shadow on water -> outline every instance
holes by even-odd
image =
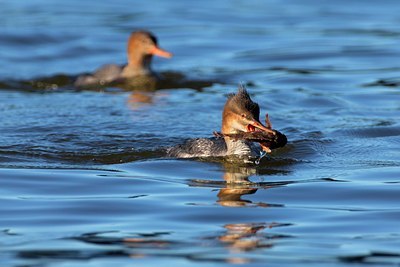
[[[129,80],[122,80],[104,84],[100,84],[93,86],[88,86],[83,88],[75,87],[74,83],[79,75],[69,76],[71,75],[59,74],[48,77],[42,77],[26,80],[6,80],[0,81],[0,88],[10,90],[14,90],[28,92],[42,92],[65,91],[97,91],[101,92],[106,91],[141,91],[145,92],[166,89],[172,89],[187,88],[201,91],[202,90],[215,84],[222,84],[222,81],[214,79],[205,80],[190,78],[181,73],[172,71],[160,72],[156,80],[145,76],[143,77],[139,77]]]

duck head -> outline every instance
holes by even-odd
[[[160,48],[158,45],[157,38],[151,33],[147,31],[138,31],[131,33],[128,42],[127,50],[128,60],[128,65],[124,69],[123,76],[127,78],[138,75],[145,75],[151,73],[151,63],[153,55],[166,58],[171,58],[172,54],[169,52]]]
[[[271,133],[275,132],[271,129],[266,127],[259,121],[260,109],[258,104],[252,101],[247,91],[244,87],[240,86],[237,93],[229,95],[224,107],[223,111],[222,120],[222,130],[221,128],[223,134],[234,134],[242,132],[265,131]]]

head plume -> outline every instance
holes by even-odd
[[[228,97],[225,107],[230,109],[237,114],[240,114],[244,112],[248,112],[252,114],[254,118],[254,119],[259,120],[259,116],[260,110],[259,105],[255,102],[252,101],[245,87],[241,84],[240,84],[238,88],[238,90],[236,94],[229,94]]]

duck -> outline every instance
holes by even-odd
[[[263,125],[259,120],[260,110],[259,105],[252,100],[246,88],[240,85],[238,89],[237,93],[229,94],[223,109],[222,116],[222,122],[221,131],[224,137],[222,138],[201,138],[189,139],[184,143],[167,149],[167,156],[177,158],[193,158],[216,157],[222,157],[233,156],[246,159],[257,158],[264,152],[271,152],[271,149],[263,143],[255,143],[244,139],[238,140],[230,137],[230,135],[259,131],[263,131],[270,134],[276,134],[276,130],[272,130],[271,122],[267,121],[267,126]],[[280,147],[286,145],[286,139],[278,146]]]
[[[75,87],[81,88],[97,86],[103,86],[114,83],[128,82],[137,85],[145,82],[154,81],[157,79],[156,73],[152,71],[151,66],[153,56],[157,56],[165,58],[171,58],[173,54],[159,47],[157,39],[153,33],[144,30],[140,30],[131,33],[128,40],[127,47],[127,57],[128,61],[126,65],[122,66],[115,64],[107,64],[97,69],[94,73],[78,76],[74,83]]]

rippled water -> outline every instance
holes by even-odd
[[[252,266],[312,265],[317,266],[398,266],[400,262],[400,186],[400,126],[399,121],[400,101],[399,29],[400,15],[397,1],[372,2],[346,1],[202,1],[198,2],[174,1],[147,2],[143,1],[35,1],[1,1],[0,76],[0,201],[0,258],[3,266],[156,266],[160,264],[171,266],[222,265],[241,264]],[[207,137],[220,128],[221,112],[227,94],[235,91],[239,82],[245,83],[254,100],[260,104],[262,114],[268,112],[274,127],[288,136],[289,145],[275,151],[259,165],[231,163],[220,160],[182,160],[165,157],[165,148],[195,137]],[[155,59],[154,68],[172,81],[164,90],[144,91],[124,91],[117,88],[102,88],[96,91],[77,91],[71,85],[72,78],[108,62],[123,64],[125,60],[125,43],[130,31],[143,28],[151,30],[158,36],[162,47],[174,53],[172,60]]]

